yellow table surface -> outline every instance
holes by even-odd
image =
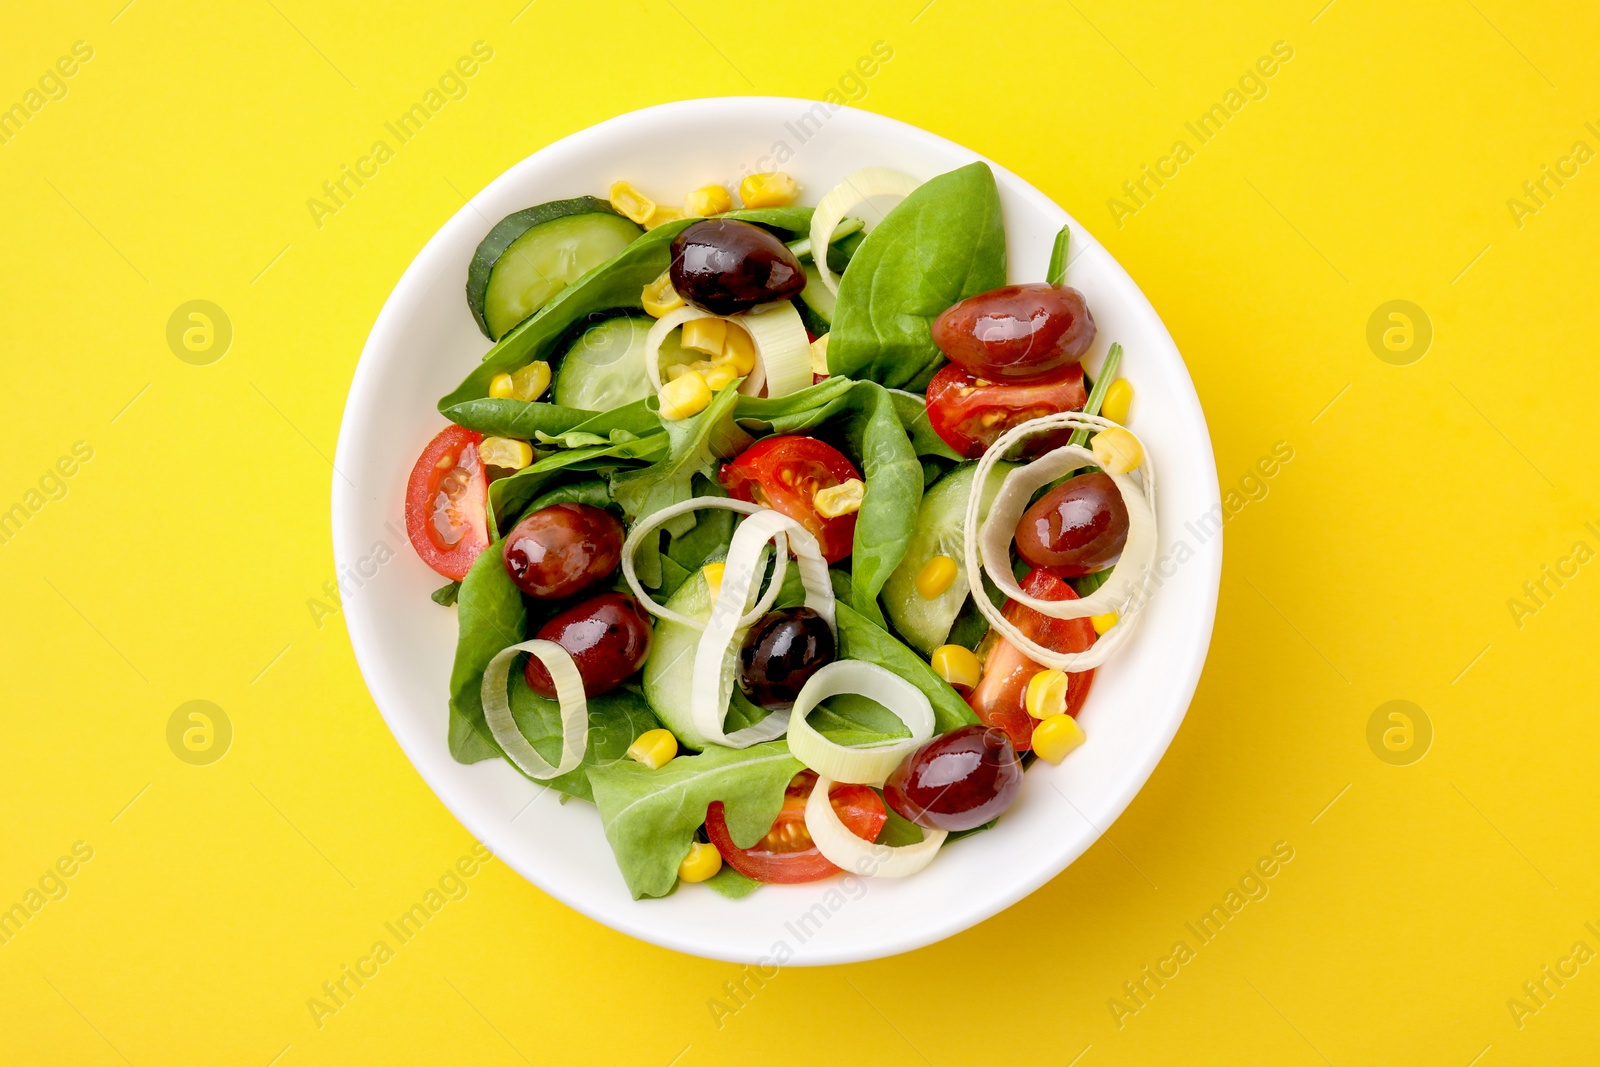
[[[1600,607],[1600,462],[1594,445],[1600,225],[1600,26],[1594,13],[1492,0],[1217,5],[944,1],[731,4],[689,0],[321,5],[299,0],[76,0],[8,9],[0,49],[1,155],[0,589],[5,732],[0,752],[0,909],[23,908],[0,933],[0,1062],[92,1064],[727,1064],[779,1062],[1142,1064],[1544,1064],[1594,1062],[1600,1042],[1600,801],[1595,643]],[[1102,239],[1150,296],[1189,361],[1232,501],[1215,641],[1191,711],[1169,752],[1131,808],[1081,860],[1026,901],[959,937],[895,959],[749,979],[741,968],[664,951],[599,927],[490,861],[362,986],[343,976],[475,843],[406,762],[364,689],[331,588],[330,463],[351,370],[380,305],[418,248],[471,192],[550,141],[629,109],[698,95],[831,93],[970,145],[1036,183]],[[492,51],[413,139],[332,213],[307,206],[478,42]],[[168,342],[168,319],[195,299],[220,307],[233,336],[184,362]],[[211,764],[185,763],[181,736],[192,700],[214,704]],[[893,51],[869,79],[850,73],[879,41]]]

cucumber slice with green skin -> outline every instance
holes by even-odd
[[[885,611],[898,633],[926,656],[945,643],[970,591],[964,564],[964,524],[966,508],[972,490],[976,465],[970,462],[952,470],[924,493],[905,557],[883,586],[881,598]],[[945,593],[933,599],[924,598],[916,587],[916,578],[933,556],[945,555],[958,562],[957,576]],[[997,463],[989,476],[980,505],[980,523],[1006,475],[1017,464]]]
[[[807,281],[800,294],[800,298],[812,314],[830,328],[836,304],[836,295],[824,285],[819,271],[814,263],[807,261],[803,268]]]
[[[614,211],[607,202],[590,196],[537,205],[501,219],[478,246],[469,268],[466,291],[469,307],[481,330],[492,340],[497,340],[518,323],[539,310],[563,288],[597,266],[612,259],[645,230]]]
[[[637,316],[622,316],[604,320],[581,333],[557,362],[554,373],[553,400],[558,405],[592,411],[603,412],[648,397],[652,392],[645,368],[646,338],[655,320]]]

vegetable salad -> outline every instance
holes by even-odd
[[[750,175],[736,192],[714,185],[687,192],[682,208],[658,202],[626,180],[597,195],[533,205],[498,222],[478,246],[465,281],[468,310],[493,347],[438,407],[449,423],[421,452],[406,492],[407,533],[422,559],[450,581],[433,599],[458,611],[459,635],[450,682],[449,747],[460,762],[505,759],[529,778],[597,806],[624,881],[635,898],[661,896],[692,882],[737,898],[765,882],[804,883],[849,870],[868,877],[905,877],[925,868],[952,839],[987,828],[1017,801],[1025,768],[1037,759],[1060,764],[1086,740],[1078,721],[1098,666],[1128,637],[1147,598],[1156,540],[1153,469],[1127,420],[1134,393],[1112,343],[1091,382],[1082,364],[1100,338],[1084,294],[1066,284],[1068,230],[1061,231],[1044,282],[1008,286],[1002,207],[991,169],[977,163],[926,179],[881,166],[859,169],[808,207],[789,174]]]

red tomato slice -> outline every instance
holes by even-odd
[[[979,645],[978,655],[984,667],[978,684],[966,698],[983,723],[1004,729],[1018,752],[1031,749],[1031,734],[1036,721],[1027,713],[1024,701],[1028,681],[1047,668],[1032,660],[1008,640],[992,630]],[[1083,652],[1092,645],[1097,637],[1089,618],[1055,619],[1014,601],[1007,601],[1002,615],[1038,644],[1058,652]],[[1035,569],[1019,584],[1025,594],[1049,601],[1077,599],[1077,595],[1065,581],[1041,569]],[[1094,671],[1068,673],[1067,713],[1076,717],[1088,695]]]
[[[783,435],[762,439],[740,454],[732,463],[722,465],[718,480],[732,497],[771,508],[797,521],[818,539],[822,553],[830,564],[847,557],[852,549],[857,514],[853,513],[826,519],[815,511],[812,502],[816,492],[862,476],[845,454],[818,439],[795,435]]]
[[[779,815],[765,837],[750,848],[742,849],[733,844],[725,821],[723,804],[719,801],[709,805],[705,825],[708,838],[729,865],[746,876],[762,882],[791,884],[816,881],[842,871],[819,853],[805,825],[804,810],[817,777],[812,771],[802,771],[789,783]],[[875,841],[888,817],[880,796],[865,785],[835,784],[829,797],[833,807],[848,830],[867,841]]]
[[[942,368],[929,383],[926,396],[930,425],[950,447],[967,458],[976,458],[1006,431],[1025,421],[1045,415],[1082,409],[1087,400],[1082,366],[1075,363],[1065,370],[1027,381],[1012,383],[994,383],[975,377],[953,363]],[[1066,443],[1072,432],[1065,430],[1058,435],[1040,436],[1029,441],[1028,454],[1037,455]]]
[[[438,434],[425,448],[414,467],[408,484],[405,513],[409,539],[422,560],[444,577],[462,580],[475,560],[488,544],[486,513],[487,478],[476,449],[483,435],[452,424]]]

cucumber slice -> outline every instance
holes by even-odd
[[[586,330],[576,338],[556,365],[552,400],[558,405],[592,411],[604,412],[649,396],[652,391],[645,369],[646,339],[654,320],[636,316],[622,316],[604,320]]]
[[[800,297],[808,310],[823,323],[831,327],[832,320],[836,304],[836,295],[826,287],[815,264],[809,261],[803,267],[807,280],[805,287],[801,290]]]
[[[501,220],[479,244],[469,268],[466,291],[469,307],[480,328],[492,340],[497,340],[525,318],[539,310],[563,288],[597,266],[613,258],[645,231],[613,210],[607,202],[593,197],[580,197],[526,208]]]
[[[883,586],[881,599],[887,615],[899,634],[926,656],[945,642],[970,592],[964,565],[964,522],[967,503],[972,490],[976,464],[968,463],[952,470],[924,493],[905,557]],[[958,562],[957,578],[943,594],[933,599],[924,598],[916,587],[916,577],[934,555],[945,555]],[[989,477],[980,506],[980,522],[1008,472],[1017,465],[997,462]]]

